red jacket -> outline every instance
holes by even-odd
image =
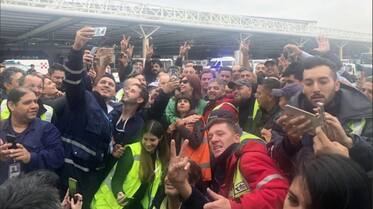
[[[208,120],[208,118],[210,114],[218,105],[223,104],[222,106],[217,109],[223,109],[228,111],[232,113],[237,119],[238,121],[238,109],[233,105],[234,103],[234,99],[229,97],[224,97],[215,101],[209,101],[207,105],[204,110],[203,115],[203,119],[206,123]]]
[[[288,191],[289,183],[285,176],[276,166],[274,162],[267,153],[265,145],[254,140],[249,140],[240,150],[230,156],[226,162],[226,171],[231,171],[226,173],[224,180],[224,184],[220,186],[220,194],[226,197],[229,197],[231,205],[232,209],[282,209],[284,200]],[[229,196],[229,192],[232,188],[234,172],[239,158],[240,170],[242,175],[248,184],[250,189],[250,192],[244,194],[237,200]]]

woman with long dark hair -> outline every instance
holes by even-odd
[[[180,83],[179,90],[181,94],[184,94],[191,97],[192,101],[192,103],[196,105],[195,106],[194,110],[196,114],[201,115],[203,114],[203,111],[207,103],[206,101],[202,99],[200,80],[198,76],[196,75],[187,75],[183,77],[182,77],[180,81]],[[171,98],[169,101],[168,105],[167,105],[165,114],[168,124],[171,124],[175,122],[179,118],[177,115],[175,107],[175,98]],[[199,121],[199,118],[194,119]]]
[[[371,185],[366,174],[360,166],[348,158],[341,155],[333,154],[323,154],[305,158],[302,162],[299,167],[297,174],[291,184],[283,209],[372,209],[371,201],[372,203]]]
[[[112,170],[106,178],[95,195],[91,205],[91,209],[111,209],[115,208],[136,209],[148,209],[160,186],[169,156],[168,147],[164,137],[164,130],[162,126],[159,122],[152,120],[147,122],[140,141],[126,146],[124,153]]]

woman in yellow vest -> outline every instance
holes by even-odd
[[[165,139],[164,138],[164,130],[161,124],[157,121],[151,120],[146,124],[141,141],[131,144],[126,146],[123,154],[104,181],[95,195],[91,205],[91,209],[148,209],[150,206],[161,183],[163,171],[167,168],[167,163],[169,156],[168,147]]]

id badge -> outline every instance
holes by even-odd
[[[16,162],[11,164],[10,163],[8,175],[10,179],[11,178],[18,177],[21,173],[21,166],[19,162]]]

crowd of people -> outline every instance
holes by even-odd
[[[190,48],[187,43],[181,45],[175,67],[164,68],[152,45],[146,46],[146,56],[143,61],[132,59],[134,46],[129,37],[124,36],[120,43],[121,52],[117,55],[112,48],[100,47],[96,50],[87,49],[87,44],[94,34],[94,28],[84,27],[76,32],[75,39],[65,63],[52,65],[46,75],[31,71],[25,72],[12,66],[1,71],[0,188],[0,209],[36,208],[93,209],[288,209],[294,208],[311,209],[372,209],[373,150],[372,131],[372,69],[362,67],[358,79],[345,72],[339,57],[330,50],[329,40],[324,37],[317,38],[318,46],[311,52],[306,52],[294,44],[287,44],[280,56],[252,66],[249,61],[250,44],[243,41],[239,47],[243,63],[215,70],[211,69],[198,70],[191,61],[184,59]],[[116,60],[120,83],[116,82],[109,66],[114,62],[113,56]],[[76,189],[70,185],[71,178],[78,184]]]

